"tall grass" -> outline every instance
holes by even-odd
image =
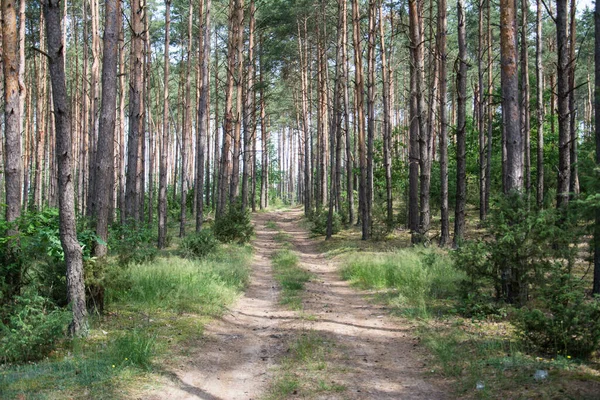
[[[397,306],[404,314],[421,317],[428,316],[436,300],[454,296],[457,289],[457,285],[464,277],[463,273],[454,268],[450,259],[440,252],[433,249],[423,248],[408,248],[389,253],[377,253],[353,254],[347,257],[342,270],[342,277],[357,286],[364,289],[392,289],[387,293],[391,303]]]
[[[294,310],[298,310],[302,308],[301,296],[301,292],[304,288],[304,284],[311,279],[311,274],[298,266],[298,255],[288,249],[280,249],[273,253],[272,258],[272,263],[275,274],[275,279],[278,281],[282,288],[281,298],[280,302]]]
[[[238,247],[235,251],[220,252],[201,260],[190,260],[177,257],[159,258],[152,262],[132,265],[125,270],[119,280],[118,290],[108,291],[108,295],[111,302],[119,302],[157,309],[168,309],[180,312],[193,312],[214,315],[218,315],[226,305],[230,304],[248,281],[249,273],[246,264],[250,254],[249,247]]]

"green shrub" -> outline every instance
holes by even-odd
[[[321,208],[311,215],[311,219],[312,225],[311,232],[318,235],[327,235],[328,212],[325,208]],[[338,213],[334,212],[333,214],[332,227],[332,234],[337,234],[341,229],[341,218]]]
[[[394,289],[394,302],[407,312],[423,316],[427,314],[431,300],[451,297],[456,294],[458,283],[464,279],[464,275],[456,269],[448,258],[432,249],[422,248],[411,248],[380,255],[370,254],[354,254],[349,258],[342,269],[342,277],[363,288],[388,289]]]
[[[22,362],[39,360],[49,354],[54,348],[58,339],[64,336],[66,327],[71,316],[69,311],[54,308],[48,300],[36,294],[26,294],[22,296],[14,296],[14,303],[2,310],[3,314],[7,316],[6,320],[0,319],[0,361],[5,362]]]
[[[589,357],[600,345],[600,299],[590,299],[586,297],[582,282],[560,266],[555,266],[546,283],[541,290],[534,305],[520,309],[517,313],[514,322],[518,329],[520,336],[527,342],[545,352],[550,352],[567,356]]]
[[[241,244],[249,242],[254,232],[253,226],[251,222],[249,211],[242,211],[240,205],[233,205],[228,207],[227,211],[223,215],[216,217],[213,228],[214,236],[221,242],[226,243],[237,242]]]
[[[182,241],[180,245],[180,253],[186,258],[203,258],[212,253],[216,250],[219,244],[212,231],[208,229],[205,229],[199,232],[187,235]]]
[[[115,226],[109,236],[109,247],[117,254],[120,265],[126,265],[132,263],[141,263],[154,261],[158,254],[158,250],[156,246],[156,238],[153,231],[149,227],[144,225],[140,226],[136,226],[132,224]]]

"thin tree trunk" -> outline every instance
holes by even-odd
[[[457,76],[457,104],[456,157],[457,167],[455,221],[453,243],[455,247],[463,240],[465,225],[466,187],[466,100],[467,78],[467,63],[465,17],[464,0],[457,0],[458,26],[459,64]]]
[[[169,57],[170,35],[170,12],[171,2],[168,0],[165,3],[165,29],[164,52],[163,111],[162,141],[161,144],[159,174],[158,214],[158,248],[164,248],[166,244],[167,224],[167,177],[169,144],[169,72],[170,62]]]
[[[229,200],[231,205],[235,204],[239,198],[240,154],[242,149],[241,144],[242,93],[243,57],[243,26],[244,0],[235,0],[234,5],[234,13],[232,29],[229,33],[233,36],[234,44],[232,51],[228,56],[233,59],[234,70],[230,72],[236,76],[232,76],[236,90],[235,100],[236,98],[235,115],[232,111],[233,133],[233,146],[232,169],[229,193]]]
[[[530,94],[528,48],[529,50],[528,39],[528,20],[529,4],[528,0],[521,0],[522,9],[521,12],[521,85],[521,96],[522,100],[521,107],[521,122],[522,136],[524,151],[524,182],[525,190],[528,200],[531,190],[531,174],[530,137]]]
[[[596,1],[594,17],[595,33],[595,96],[594,100],[595,118],[595,142],[596,146],[595,153],[596,168],[600,167],[600,1]],[[595,215],[594,244],[594,263],[593,294],[600,295],[600,209],[597,209]]]
[[[409,176],[408,227],[411,232],[413,241],[417,241],[417,235],[419,228],[419,165],[420,161],[419,144],[420,128],[419,124],[418,95],[418,85],[417,50],[417,46],[420,41],[420,35],[418,17],[418,6],[416,0],[409,0],[409,26],[410,48],[410,95],[409,112],[410,116],[409,139]]]
[[[206,0],[205,5],[203,0],[200,0],[200,13],[199,17],[202,22],[201,26],[199,42],[200,50],[199,63],[200,83],[200,95],[198,107],[197,155],[197,168],[196,175],[197,187],[199,191],[197,198],[196,215],[196,232],[200,232],[202,228],[204,216],[203,185],[205,172],[204,168],[205,148],[205,139],[208,135],[209,129],[208,118],[209,108],[208,97],[210,90],[208,64],[210,60],[210,18],[211,0]],[[217,143],[215,139],[215,148]]]
[[[569,201],[570,175],[571,171],[570,150],[569,109],[569,57],[567,35],[567,0],[556,0],[556,24],[557,46],[557,102],[559,137],[559,160],[557,186],[557,208],[565,207]]]
[[[242,209],[245,211],[248,205],[249,197],[249,181],[251,177],[252,167],[252,163],[255,156],[251,150],[255,137],[255,131],[254,89],[254,41],[255,19],[255,1],[251,0],[249,7],[249,27],[248,50],[247,81],[247,86],[244,119],[244,143],[242,189]]]
[[[109,200],[112,189],[110,184],[114,175],[114,139],[116,112],[117,80],[118,38],[119,31],[118,18],[120,11],[120,2],[116,0],[105,0],[105,23],[104,32],[102,76],[102,98],[97,149],[95,180],[96,186],[94,193],[96,197],[94,202],[96,206],[95,210],[96,234],[102,241],[96,241],[94,248],[94,256],[101,257],[106,256],[107,250],[106,241],[108,237],[108,225],[110,206]]]
[[[486,162],[486,136],[484,120],[484,92],[484,72],[482,64],[483,63],[484,31],[483,19],[484,13],[484,0],[478,0],[478,12],[479,16],[478,25],[478,55],[477,59],[478,73],[478,83],[480,95],[477,106],[478,118],[477,127],[479,138],[479,216],[481,221],[486,220],[487,212],[485,198],[487,189],[486,188],[487,179],[486,174],[487,163]]]
[[[440,88],[439,93],[440,97],[439,106],[440,130],[439,135],[440,141],[439,145],[440,151],[441,207],[441,223],[440,246],[443,247],[449,242],[449,222],[448,199],[448,128],[446,99],[447,95],[447,51],[446,47],[447,35],[447,19],[446,0],[439,0],[438,5],[438,35],[437,39],[438,43],[439,65],[439,82]]]
[[[577,124],[576,118],[577,116],[577,107],[575,95],[575,77],[577,60],[576,59],[576,0],[570,0],[570,18],[569,41],[569,62],[568,66],[569,72],[569,121],[570,163],[571,165],[569,185],[569,191],[571,196],[577,196],[579,192],[578,161],[577,159],[578,147]]]
[[[359,152],[360,168],[359,200],[360,216],[362,224],[362,240],[366,240],[370,238],[368,210],[366,206],[368,200],[367,181],[367,154],[365,140],[364,102],[363,97],[364,89],[362,59],[359,6],[358,0],[353,0],[352,4],[353,32],[354,55],[355,69],[355,103],[357,138]]]
[[[49,66],[52,86],[56,133],[56,150],[58,165],[60,237],[64,252],[67,269],[66,273],[68,298],[73,312],[73,319],[69,327],[69,333],[73,336],[85,336],[88,330],[83,271],[82,249],[77,240],[72,167],[72,155],[70,121],[67,100],[66,80],[63,59],[64,44],[60,27],[61,15],[60,0],[44,0],[43,5],[47,23],[46,27],[48,43]]]
[[[542,34],[542,0],[536,0],[536,6],[537,10],[536,17],[536,78],[537,84],[536,89],[537,129],[537,171],[536,202],[539,209],[543,208],[544,196],[544,91],[542,49],[543,49]]]
[[[6,221],[11,222],[18,218],[21,214],[22,174],[21,145],[21,134],[20,130],[21,118],[20,99],[21,89],[19,85],[19,77],[18,38],[16,9],[14,0],[2,0],[1,4],[2,12],[2,57],[4,77],[4,116],[5,120],[4,131],[5,142],[4,153],[4,168],[6,204],[5,215]]]
[[[260,42],[259,64],[260,88],[260,112],[261,134],[262,153],[261,168],[262,173],[261,182],[261,187],[260,208],[265,210],[268,206],[269,169],[268,145],[269,139],[269,134],[267,130],[266,117],[264,87],[263,72],[262,39]]]

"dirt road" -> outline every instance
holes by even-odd
[[[189,361],[173,370],[169,382],[149,395],[153,399],[199,399],[214,400],[259,399],[264,396],[280,361],[289,348],[289,344],[300,332],[315,331],[336,345],[330,361],[335,367],[329,370],[327,378],[345,389],[339,392],[313,396],[315,398],[340,399],[443,399],[448,398],[444,391],[426,380],[422,352],[417,346],[411,326],[389,318],[381,307],[368,302],[361,293],[349,287],[347,283],[341,280],[335,264],[326,259],[319,253],[317,244],[301,226],[302,210],[290,210],[254,214],[256,236],[251,282],[245,294],[223,318],[210,324],[205,330],[205,339],[189,352]],[[316,276],[305,287],[302,313],[287,310],[278,304],[278,290],[271,271],[270,256],[279,245],[274,238],[276,231],[264,226],[269,221],[276,223],[280,231],[287,233],[294,250],[298,253],[300,265]]]

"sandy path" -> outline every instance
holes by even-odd
[[[224,317],[209,324],[205,329],[204,337],[197,348],[192,349],[187,362],[171,372],[171,378],[167,385],[150,394],[149,399],[194,399],[217,400],[257,399],[264,390],[271,376],[271,371],[277,356],[286,350],[284,324],[295,317],[295,313],[284,309],[278,306],[278,291],[272,276],[270,261],[271,253],[278,247],[273,238],[276,231],[266,229],[265,223],[273,217],[266,213],[256,213],[254,218],[256,238],[253,243],[255,250],[253,258],[251,282],[244,295],[235,304]]]
[[[173,371],[170,382],[146,399],[200,399],[213,400],[258,399],[268,387],[277,361],[284,355],[293,336],[312,329],[337,344],[329,362],[335,366],[327,372],[327,379],[344,386],[347,390],[320,396],[329,399],[444,399],[449,397],[441,390],[424,379],[424,364],[421,359],[422,351],[417,348],[411,327],[392,320],[381,306],[371,304],[339,277],[336,266],[318,252],[317,244],[299,224],[302,218],[302,210],[293,210],[254,214],[256,233],[252,280],[246,294],[239,300],[225,317],[206,326],[205,338],[190,355],[189,362]],[[266,221],[275,221],[282,232],[287,232],[300,260],[300,266],[315,274],[315,278],[307,284],[303,299],[303,315],[312,315],[311,319],[299,318],[299,312],[286,311],[278,305],[278,292],[273,278],[269,259],[272,252],[279,247],[273,237],[276,232],[265,228]]]

